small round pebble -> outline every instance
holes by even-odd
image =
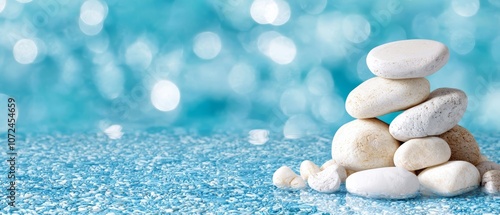
[[[278,171],[277,169],[273,175],[273,184],[277,187],[283,189],[302,189],[306,187],[306,185],[305,181],[290,168],[287,166],[283,166],[278,169]]]
[[[414,197],[418,194],[419,186],[419,181],[416,175],[400,167],[386,167],[384,168],[379,168],[361,171],[355,173],[349,176],[346,181],[346,187],[348,192],[358,195],[370,198],[406,199]]]
[[[449,145],[451,149],[451,156],[450,160],[461,160],[466,161],[475,165],[479,163],[481,159],[481,155],[479,146],[474,137],[468,130],[458,125],[448,131],[440,135],[439,137],[445,140]]]
[[[389,130],[393,137],[401,141],[406,141],[410,139],[430,136],[439,135],[453,128],[461,119],[466,110],[468,101],[465,93],[461,90],[450,88],[440,88],[433,91],[430,95],[428,100],[401,113],[391,122]]]
[[[449,161],[445,163],[437,166],[430,167],[421,172],[418,176],[421,185],[435,194],[442,196],[456,196],[470,191],[478,187],[481,179],[479,172],[474,165],[465,161]]]
[[[496,194],[496,193],[500,193],[500,170],[490,170],[483,175],[482,180],[482,186],[484,186],[484,190],[489,193]]]
[[[319,174],[311,175],[309,178],[308,183],[311,188],[319,192],[326,193],[332,193],[338,191],[340,187],[341,179],[338,173],[339,171],[339,167],[342,169],[345,176],[345,171],[346,170],[341,167],[337,165],[333,165],[328,167],[324,170],[318,173]]]
[[[400,79],[424,77],[433,74],[445,65],[449,58],[449,49],[443,44],[436,41],[420,39],[414,39],[412,40],[404,40],[387,43],[374,48],[368,53],[366,61],[368,67],[373,74],[380,77],[392,79]]]
[[[427,99],[430,93],[430,85],[428,80],[424,78],[420,78],[396,80],[387,79],[378,77],[374,77],[362,83],[348,94],[345,105],[348,113],[355,118],[373,118],[387,114],[396,111],[403,110],[418,104]]]
[[[332,165],[338,164],[335,162],[336,161],[332,159],[327,161],[320,167],[320,170],[323,170]]]
[[[482,176],[487,172],[491,170],[500,170],[500,164],[494,163],[496,162],[488,161],[484,161],[477,164],[476,167],[480,173],[481,177]]]
[[[389,133],[387,124],[377,119],[357,119],[340,127],[337,131],[332,141],[332,157],[336,163],[348,169],[357,171],[382,167],[387,167],[394,166],[393,159],[394,154],[400,144]]]
[[[300,174],[303,180],[307,181],[310,176],[315,174],[321,171],[319,167],[313,162],[309,160],[306,160],[302,162],[300,166]]]
[[[406,142],[399,147],[395,153],[394,160],[395,166],[404,168],[407,170],[412,171],[422,169],[427,167],[436,165],[444,163],[448,161],[451,155],[451,151],[449,146],[443,139],[436,137],[428,137],[422,138],[412,139]]]

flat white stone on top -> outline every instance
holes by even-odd
[[[346,100],[345,106],[348,113],[355,118],[373,118],[387,114],[396,111],[403,110],[418,104],[426,100],[430,93],[430,85],[428,80],[424,78],[394,80],[377,77],[374,77],[362,83],[350,92]]]
[[[371,198],[379,198],[402,199],[415,197],[418,193],[420,184],[416,175],[400,167],[385,167],[383,168],[379,168],[361,171],[354,173],[347,178],[346,183],[346,187],[348,192],[358,195]]]
[[[430,93],[428,100],[401,113],[392,121],[389,127],[389,131],[394,138],[401,141],[406,141],[415,138],[438,135],[442,134],[458,124],[466,110],[468,101],[465,93],[459,89],[447,88],[439,88]]]
[[[433,74],[445,65],[449,58],[449,50],[445,45],[437,41],[421,39],[414,39],[410,40],[403,40],[387,43],[374,48],[367,54],[367,65],[371,72],[377,76],[392,79],[400,79],[424,77]]]

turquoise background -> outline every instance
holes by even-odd
[[[277,1],[263,9],[252,1],[237,0],[221,1],[214,0],[200,1],[91,1],[84,7],[84,1],[53,0],[47,1],[24,1],[2,0],[0,10],[0,90],[2,101],[9,96],[17,99],[19,113],[18,128],[28,132],[75,131],[89,131],[102,130],[113,124],[121,125],[125,131],[163,127],[171,128],[184,127],[210,132],[215,130],[264,128],[292,138],[318,133],[323,129],[331,131],[353,119],[344,111],[344,101],[348,93],[361,82],[373,76],[365,65],[366,54],[375,46],[394,40],[421,38],[438,40],[450,48],[450,63],[429,78],[432,90],[439,87],[454,87],[464,90],[469,98],[469,107],[461,123],[473,131],[499,131],[500,82],[499,68],[500,56],[500,1],[493,0],[485,1],[416,1],[404,0],[382,1],[333,1],[319,0]],[[173,111],[160,111],[152,104],[151,92],[157,82],[166,79],[179,89],[180,101]],[[21,64],[15,57],[15,46],[22,39],[29,39],[37,46],[36,57],[29,64]],[[260,24],[258,15],[266,10],[268,15],[261,15],[260,20],[276,22],[269,24]],[[257,8],[252,19],[252,3]],[[382,118],[389,122],[393,115]],[[21,46],[21,51],[33,51]],[[5,121],[7,117],[2,115],[0,120]]]

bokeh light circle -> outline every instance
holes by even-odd
[[[85,24],[90,25],[95,25],[99,24],[104,21],[107,11],[106,12],[106,7],[100,1],[94,0],[86,0],[82,5],[80,9],[80,18]]]
[[[349,15],[344,18],[342,24],[343,33],[345,38],[349,41],[353,43],[360,43],[364,41],[370,36],[371,30],[370,24],[363,16],[355,14],[356,15]]]
[[[275,62],[282,65],[291,63],[295,58],[297,52],[295,44],[292,40],[284,36],[277,36],[270,41],[269,44],[267,55]]]
[[[212,32],[202,32],[195,37],[194,42],[193,50],[194,52],[199,58],[207,60],[215,58],[220,52],[222,47],[221,41],[220,37],[216,34]]]
[[[6,0],[0,0],[0,12],[1,14],[4,9],[6,5]]]
[[[231,88],[237,93],[241,94],[245,94],[251,92],[255,87],[256,76],[255,71],[250,65],[244,63],[240,63],[233,66],[228,76],[228,81]]]
[[[179,104],[181,96],[179,89],[176,84],[170,81],[166,80],[159,80],[154,86],[151,92],[151,101],[154,107],[159,110],[164,112],[171,111],[177,108]]]
[[[466,17],[470,17],[476,14],[478,11],[480,7],[480,1],[478,0],[453,0],[451,4],[452,8],[453,8],[454,12],[461,16]]]
[[[147,69],[150,65],[152,61],[153,57],[152,51],[151,50],[147,43],[141,40],[138,40],[129,46],[126,51],[125,56],[126,63],[133,68],[140,69]]]
[[[475,45],[475,37],[472,33],[465,31],[456,31],[458,32],[454,32],[451,34],[450,45],[452,50],[459,54],[464,55],[468,53],[474,49]]]
[[[33,40],[29,39],[22,39],[18,41],[17,41],[13,48],[13,54],[16,61],[21,64],[29,64],[33,63],[38,55],[38,49],[37,45]]]

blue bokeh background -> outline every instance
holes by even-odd
[[[344,111],[344,101],[348,93],[361,82],[373,76],[365,64],[366,55],[373,47],[390,41],[415,38],[423,38],[441,41],[449,47],[451,56],[448,64],[437,73],[429,77],[431,88],[452,87],[463,89],[469,97],[469,107],[461,123],[473,131],[497,131],[500,126],[500,72],[500,0],[464,0],[442,1],[391,0],[373,1],[349,0],[344,1],[306,0],[289,1],[277,0],[136,1],[80,1],[58,0],[41,1],[19,0],[0,0],[0,99],[6,103],[6,97],[16,97],[19,114],[18,127],[33,132],[104,130],[112,125],[120,125],[125,131],[163,127],[185,127],[208,131],[230,129],[247,129],[262,128],[281,133],[290,138],[300,137],[327,129],[331,131],[353,119]],[[1,105],[0,113],[6,113],[5,105]],[[394,115],[381,117],[388,122]],[[7,117],[2,114],[0,120],[5,122]]]

